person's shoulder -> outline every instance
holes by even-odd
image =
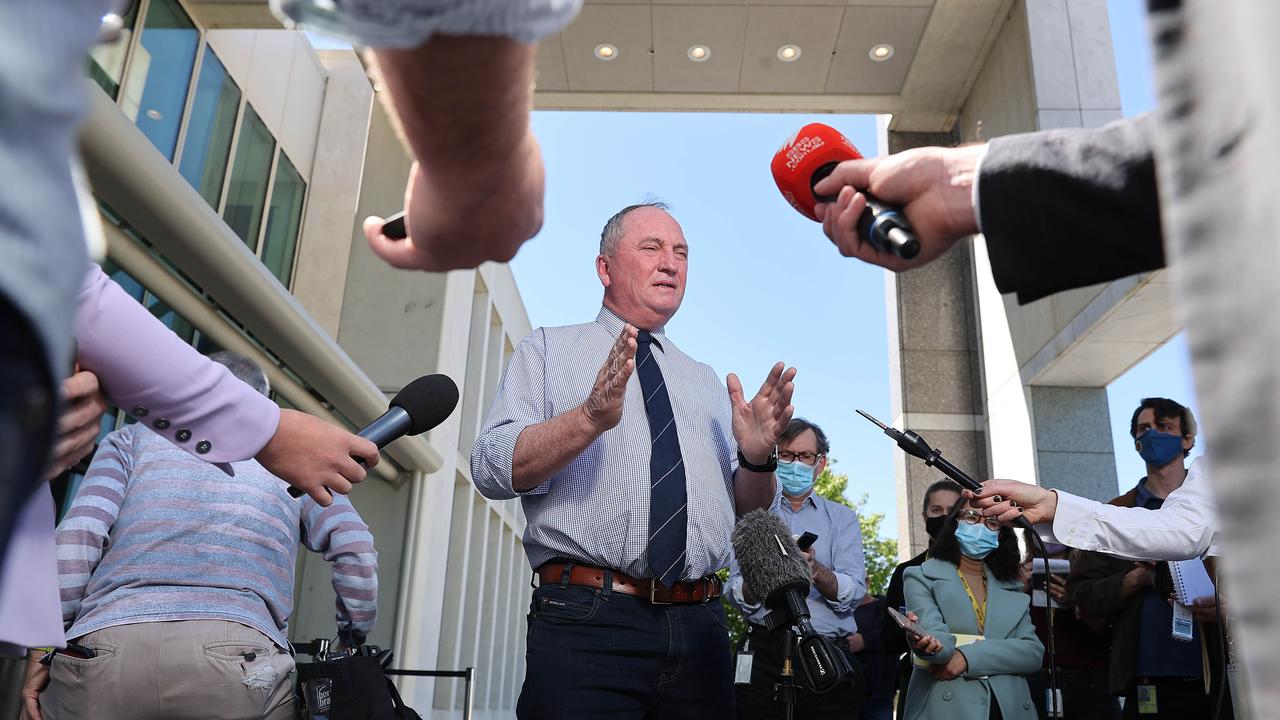
[[[824,507],[830,516],[835,519],[857,522],[858,515],[856,510],[842,503],[824,497],[815,493],[812,497],[819,506]]]
[[[932,579],[949,579],[956,576],[956,566],[949,562],[936,558],[929,558],[916,568],[909,568],[906,573],[918,572],[924,577]]]

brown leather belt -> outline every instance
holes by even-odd
[[[615,570],[609,570],[612,577],[611,591],[644,598],[655,604],[702,603],[720,597],[722,590],[720,580],[714,576],[708,576],[696,581],[678,581],[670,588],[653,579],[637,579]],[[571,564],[567,584],[603,589],[606,570],[588,565]],[[567,563],[549,562],[539,567],[537,573],[541,585],[561,584]]]

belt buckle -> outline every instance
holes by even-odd
[[[649,598],[650,603],[654,605],[671,605],[675,603],[669,602],[659,601],[655,599],[656,587],[658,580],[657,578],[650,579]]]

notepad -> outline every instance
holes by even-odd
[[[1199,559],[1176,561],[1169,562],[1169,569],[1177,602],[1185,606],[1190,606],[1198,598],[1215,595],[1215,587],[1207,572],[1203,562]]]

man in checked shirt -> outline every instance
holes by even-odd
[[[626,207],[604,225],[596,268],[604,290],[603,306],[593,323],[537,329],[516,348],[472,454],[472,476],[481,494],[498,500],[520,497],[528,521],[523,544],[539,581],[530,609],[526,675],[517,710],[520,718],[731,718],[733,701],[727,626],[714,573],[727,565],[735,514],[770,505],[775,491],[776,441],[791,419],[794,370],[776,363],[754,398],[745,399],[741,382],[730,373],[726,389],[712,369],[683,354],[663,329],[680,306],[685,291],[689,249],[679,224],[657,202]]]

